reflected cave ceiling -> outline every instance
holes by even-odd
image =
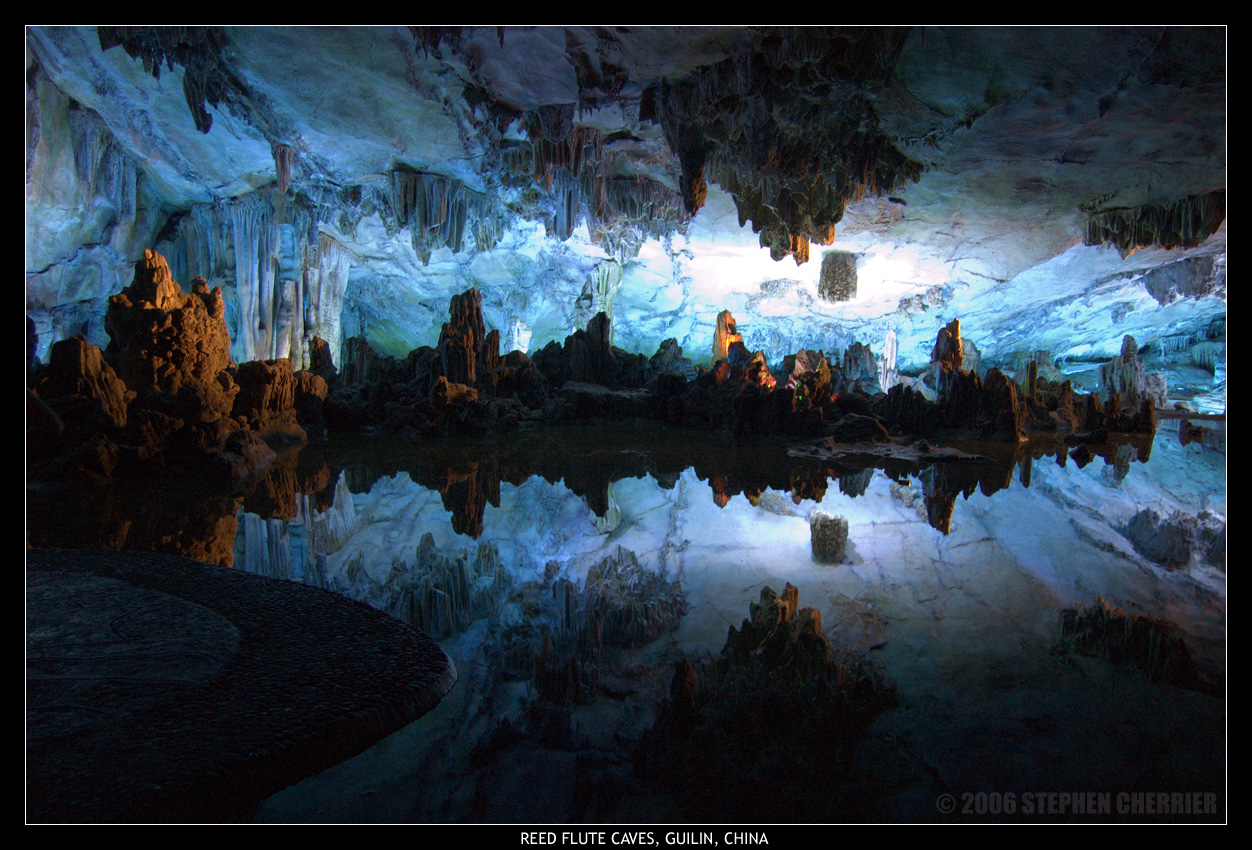
[[[45,353],[51,341],[80,333],[103,345],[105,300],[130,282],[134,260],[155,245],[185,288],[196,274],[225,289],[236,360],[302,355],[315,333],[338,345],[356,334],[390,355],[435,342],[451,295],[475,285],[483,292],[483,316],[510,346],[533,350],[580,327],[599,310],[611,312],[616,345],[649,354],[671,336],[698,362],[708,357],[718,311],[731,309],[747,344],[775,360],[802,347],[836,352],[859,340],[879,351],[894,330],[902,369],[924,366],[938,328],[955,317],[989,363],[1039,349],[1071,362],[1107,360],[1119,351],[1124,333],[1161,355],[1219,342],[1224,405],[1226,32],[1217,28],[672,28],[598,27],[229,28],[49,28],[26,30],[26,306]],[[853,257],[856,289],[833,293],[821,270],[830,251]]]

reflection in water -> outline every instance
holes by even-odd
[[[803,499],[822,501],[831,480],[849,497],[863,494],[876,469],[902,484],[915,477],[922,483],[929,523],[948,534],[956,495],[992,494],[1008,486],[1017,466],[1022,484],[1029,487],[1032,461],[1051,454],[1062,468],[1070,458],[1081,467],[1100,456],[1123,478],[1131,462],[1148,460],[1152,438],[1123,435],[1073,449],[1058,441],[971,446],[965,451],[927,446],[841,446],[827,441],[791,449],[780,443],[725,442],[647,424],[627,429],[617,426],[554,428],[479,439],[414,441],[385,436],[372,439],[341,438],[285,451],[243,494],[215,484],[193,485],[144,479],[92,492],[59,488],[29,492],[31,545],[142,549],[167,552],[230,566],[235,516],[239,509],[266,520],[290,520],[299,516],[312,527],[320,525],[315,517],[348,492],[367,492],[377,480],[404,472],[418,485],[439,492],[455,532],[475,539],[482,535],[485,506],[500,507],[501,483],[519,486],[536,476],[552,483],[563,482],[601,519],[610,511],[609,488],[614,481],[648,475],[669,488],[687,468],[709,484],[715,503],[724,507],[734,495],[744,495],[754,506],[766,489],[791,493],[797,503]],[[266,534],[282,533],[273,525]]]
[[[380,437],[313,444],[281,457],[262,480],[238,491],[132,484],[124,495],[29,492],[31,542],[165,549],[328,588],[368,603],[435,634],[456,662],[462,679],[440,708],[388,745],[278,796],[261,809],[261,818],[526,821],[730,819],[932,819],[937,794],[1067,788],[1203,791],[1222,788],[1225,708],[1217,686],[1181,691],[1170,683],[1224,681],[1224,577],[1202,551],[1168,570],[1141,553],[1169,548],[1131,533],[1145,506],[1224,513],[1224,460],[1174,440],[1004,445],[857,447],[729,443],[647,426],[541,430],[491,438],[420,443]],[[1091,605],[1099,595],[1148,622],[1126,665],[1111,663],[1113,627],[1062,630],[1060,609]],[[850,528],[842,565],[817,565],[811,554],[809,516],[818,509],[845,517]],[[1164,633],[1176,668],[1184,642],[1196,674],[1161,673],[1151,646]],[[1166,525],[1138,523],[1160,537]],[[744,633],[755,637],[744,662]],[[795,587],[808,610],[791,604]]]

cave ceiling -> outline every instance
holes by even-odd
[[[276,353],[243,306],[257,275],[243,272],[246,238],[269,249],[276,279],[308,277],[308,256],[337,257],[346,283],[311,306],[333,334],[362,334],[388,354],[435,341],[449,295],[475,285],[484,292],[484,315],[508,340],[537,347],[578,327],[592,307],[613,307],[615,343],[649,353],[667,336],[706,357],[717,311],[734,310],[747,343],[774,356],[803,347],[835,349],[860,338],[877,348],[889,329],[899,335],[901,365],[925,361],[936,329],[957,316],[986,355],[1045,348],[1059,357],[1111,357],[1127,332],[1142,342],[1196,334],[1225,313],[1226,39],[1225,28],[845,28],[450,27],[268,28],[35,27],[27,29],[27,309],[44,337],[102,333],[103,299],[123,288],[145,246],[168,252],[180,282],[198,274],[224,286],[240,334],[255,336],[235,356]],[[818,285],[824,251],[854,253],[860,280],[854,299],[829,302]]]

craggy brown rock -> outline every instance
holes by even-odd
[[[302,426],[315,428],[320,431],[325,428],[324,403],[330,389],[328,382],[322,375],[309,370],[302,370],[295,373],[295,409],[298,421]]]
[[[115,426],[126,426],[128,405],[136,396],[104,360],[102,352],[81,335],[54,343],[51,349],[49,366],[40,372],[33,389],[41,399],[46,400],[73,395],[81,395],[98,401],[104,413]]]
[[[735,342],[742,342],[742,337],[738,334],[734,318],[729,310],[723,310],[718,314],[712,352],[714,362],[728,358],[731,344]]]
[[[192,281],[192,293],[183,292],[172,276],[164,256],[149,249],[135,265],[135,276],[130,286],[109,299],[105,325],[112,341],[104,353],[126,385],[141,397],[157,391],[176,395],[184,386],[193,385],[202,390],[207,407],[204,417],[206,421],[230,414],[237,390],[227,370],[234,365],[229,353],[230,339],[225,320],[225,308],[220,288],[210,291],[202,277]]]
[[[450,382],[472,386],[476,383],[480,350],[487,338],[481,313],[482,295],[478,290],[472,289],[452,297],[449,304],[450,321],[444,324],[440,334],[438,348],[444,372]],[[497,349],[495,358],[498,362],[498,334],[496,338]]]
[[[952,372],[960,369],[964,361],[964,356],[959,319],[954,319],[938,332],[936,341],[931,358],[932,362],[939,363],[944,373]]]
[[[441,410],[451,410],[464,407],[478,400],[478,391],[473,387],[451,381],[443,375],[435,380],[430,393],[430,402]]]
[[[298,424],[295,406],[297,382],[289,358],[275,360],[246,362],[237,369],[236,380],[239,388],[234,403],[233,414],[236,419],[259,432],[269,442],[302,441],[308,437]]]
[[[320,375],[310,370],[302,370],[294,374],[296,385],[295,393],[297,407],[300,403],[303,396],[310,396],[324,401],[329,391],[329,386],[326,380]]]

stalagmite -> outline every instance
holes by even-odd
[[[723,310],[718,314],[712,351],[714,362],[728,358],[731,344],[738,342],[742,343],[742,337],[738,334],[736,324],[733,316],[729,310]]]
[[[1138,345],[1134,337],[1127,335],[1123,339],[1121,353],[1111,361],[1100,366],[1099,375],[1100,388],[1106,400],[1116,397],[1120,400],[1121,409],[1137,410],[1146,400],[1159,409],[1165,407],[1165,383],[1162,376],[1145,374],[1144,363],[1138,358]]]
[[[930,359],[939,368],[939,399],[943,401],[955,377],[963,365],[964,358],[959,319],[954,319],[947,325],[940,329]]]
[[[221,290],[216,288],[210,292],[202,277],[192,282],[192,293],[182,291],[161,254],[148,250],[135,267],[135,277],[130,287],[110,299],[106,323],[112,340],[105,354],[128,387],[142,396],[154,392],[178,393],[183,387],[192,387],[204,395],[205,422],[229,414],[238,389],[225,371],[232,365]]]

